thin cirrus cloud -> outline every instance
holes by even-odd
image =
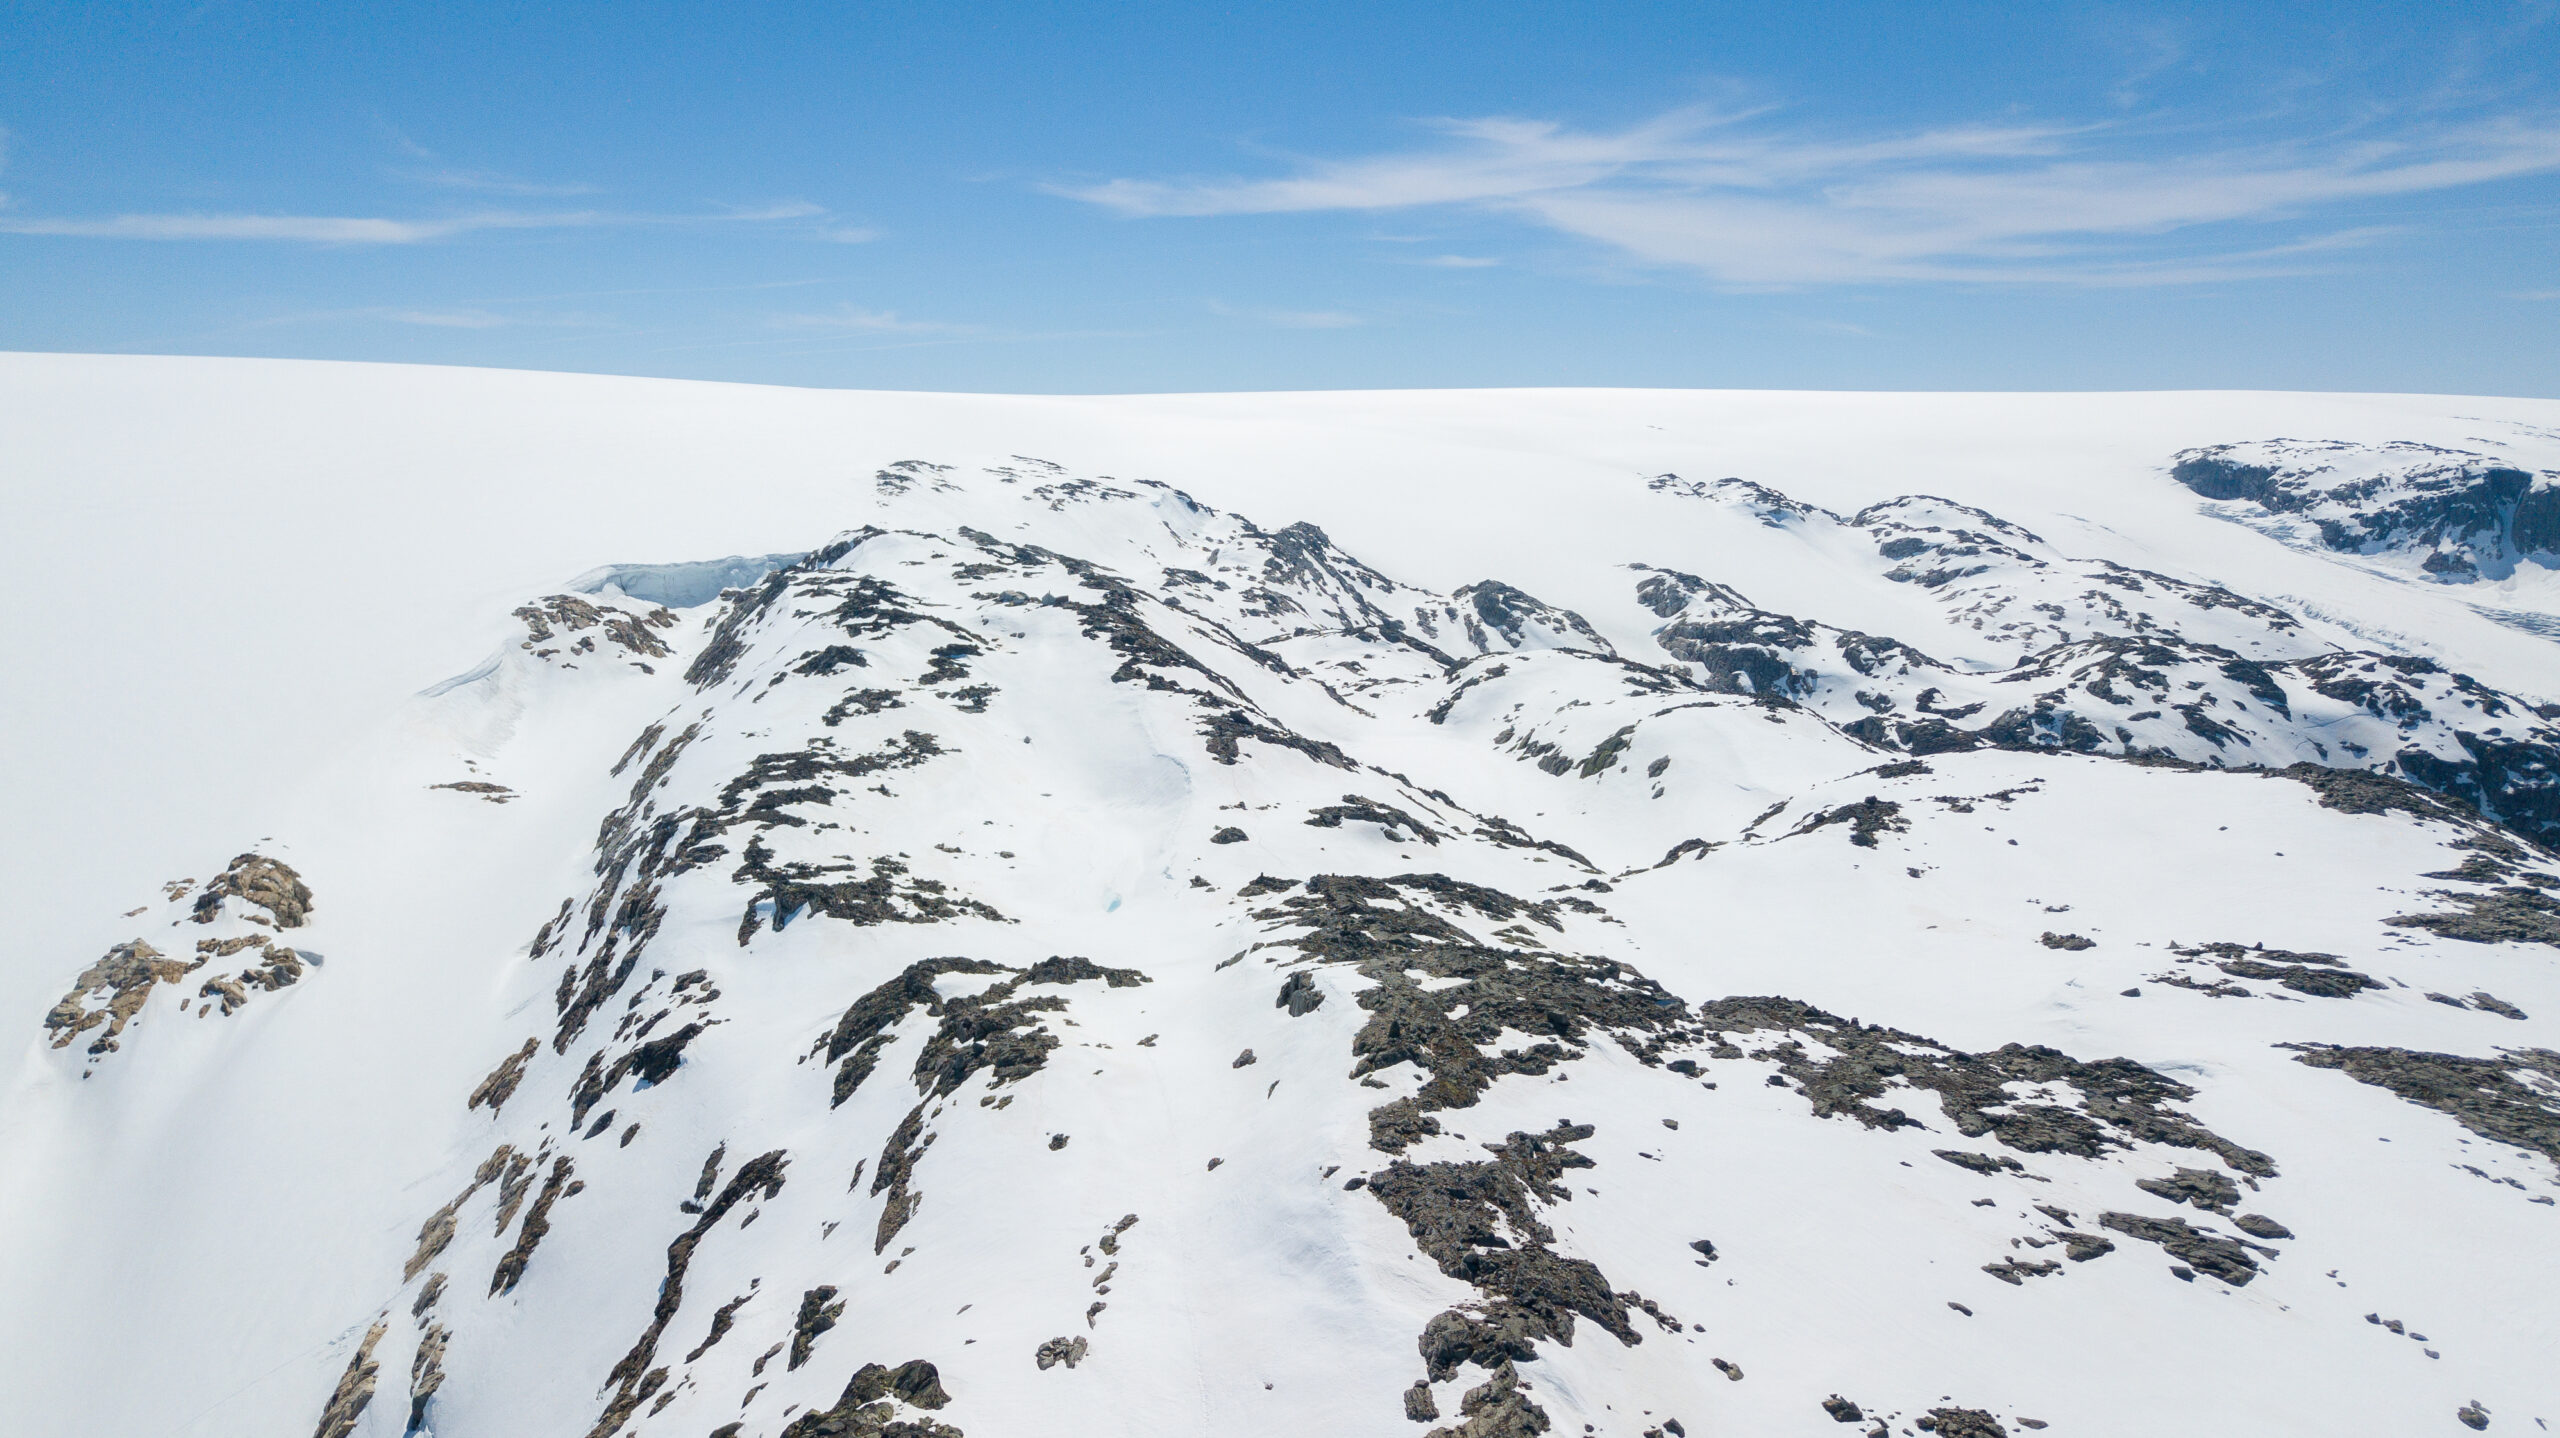
[[[487,231],[649,227],[786,221],[824,215],[822,208],[802,202],[700,215],[660,215],[595,211],[532,211],[492,210],[429,218],[198,213],[128,214],[100,217],[39,217],[0,215],[0,233],[39,236],[166,241],[274,241],[337,245],[416,245]]]
[[[1650,264],[1685,269],[1737,288],[1912,281],[2156,284],[2243,278],[2301,266],[2301,256],[2371,242],[2382,230],[2339,223],[2315,233],[2324,211],[2393,196],[2412,196],[2560,170],[2560,126],[2512,119],[2390,138],[2265,145],[2125,157],[2102,151],[2115,134],[2079,126],[1969,126],[1845,141],[1772,131],[1757,116],[1678,111],[1618,132],[1587,132],[1540,120],[1484,119],[1435,122],[1439,145],[1406,153],[1308,161],[1280,178],[1178,181],[1122,179],[1048,190],[1133,217],[1191,217],[1462,208],[1511,216]],[[2274,241],[2232,242],[2207,226],[2294,225]]]
[[[951,335],[977,332],[977,326],[904,318],[894,311],[872,311],[848,304],[826,311],[772,315],[768,322],[773,328],[818,332],[924,335],[929,334]]]
[[[388,306],[368,306],[355,308],[291,313],[256,321],[254,327],[299,326],[353,322],[468,331],[525,328],[588,328],[610,323],[605,318],[592,314],[497,310],[477,307],[431,308]]]
[[[474,330],[504,328],[523,323],[519,319],[485,310],[447,310],[379,309],[352,313],[351,317],[373,318],[385,322],[419,327]]]
[[[1304,330],[1326,330],[1360,327],[1368,322],[1363,316],[1339,310],[1301,310],[1265,307],[1240,307],[1213,300],[1206,305],[1211,313],[1224,317],[1245,320],[1274,328]]]
[[[524,180],[495,171],[464,169],[438,165],[419,168],[396,169],[390,172],[394,178],[434,187],[531,198],[558,198],[591,195],[599,192],[599,186],[581,182],[544,182]]]
[[[447,163],[439,153],[403,135],[393,133],[391,143],[412,164],[388,171],[395,178],[429,186],[532,198],[572,197],[598,193],[599,186],[581,182],[551,182],[531,181],[496,170],[468,168]]]

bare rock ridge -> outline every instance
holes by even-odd
[[[2172,477],[2206,499],[2246,505],[2271,516],[2296,516],[2314,529],[2319,543],[2333,551],[2413,557],[2423,572],[2449,584],[2508,577],[2519,564],[2560,567],[2560,475],[2532,472],[2494,454],[2406,442],[2372,445],[2280,439],[2188,449],[2174,457]]]
[[[247,963],[235,972],[210,974],[192,992],[194,1015],[236,1013],[257,993],[272,993],[297,983],[320,955],[274,942],[272,931],[304,927],[313,912],[313,893],[291,866],[253,851],[242,854],[200,888],[192,879],[163,884],[170,929],[186,924],[212,927],[215,933],[195,938],[186,958],[170,957],[140,937],[116,945],[81,974],[44,1020],[52,1048],[66,1048],[83,1034],[98,1031],[84,1051],[93,1058],[115,1051],[128,1024],[144,1010],[157,986],[166,984],[183,993],[181,982],[211,964],[222,968],[247,953]]]

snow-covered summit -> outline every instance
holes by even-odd
[[[841,1438],[1123,1433],[1597,1434],[2452,1431],[2560,1420],[2548,1363],[2560,1269],[2560,710],[2542,637],[2501,622],[2396,646],[2389,576],[2208,521],[2191,548],[2125,538],[2138,514],[2006,513],[1996,494],[1800,499],[1791,472],[1698,484],[1638,466],[1555,497],[1550,549],[1474,542],[1454,500],[1398,527],[1315,491],[1209,503],[1219,469],[934,451],[901,437],[815,505],[706,542],[700,563],[589,553],[577,579],[489,597],[454,652],[404,655],[406,707],[191,868],[59,953],[0,1127],[7,1387],[42,1431]],[[2105,476],[2174,523],[2194,515],[2187,442]]]

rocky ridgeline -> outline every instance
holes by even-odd
[[[2507,579],[2521,565],[2560,568],[2560,474],[2537,473],[2494,454],[2407,442],[2376,444],[2274,439],[2188,449],[2173,457],[2170,472],[2175,480],[2209,501],[2225,502],[2238,514],[2274,520],[2278,533],[2307,525],[2319,545],[2336,552],[2412,561],[2421,573],[2447,583]]]
[[[1739,481],[1655,488],[1863,544],[1883,582],[1912,585],[2015,657],[1983,672],[1884,637],[1758,609],[1730,586],[1671,568],[1630,570],[1658,652],[1630,658],[1581,617],[1491,579],[1442,596],[1388,579],[1303,522],[1268,531],[1170,490],[1023,461],[974,475],[915,461],[879,473],[877,521],[724,591],[704,620],[565,595],[524,607],[515,664],[609,659],[646,679],[655,712],[596,762],[618,797],[580,836],[586,870],[525,945],[548,1005],[486,1037],[487,1073],[453,1101],[477,1135],[396,1266],[349,1279],[380,1298],[317,1408],[317,1438],[437,1431],[546,1324],[575,1330],[586,1438],[645,1432],[736,1438],[957,1438],[1018,1384],[1099,1432],[1117,1419],[1077,1395],[1153,1385],[1170,1275],[1205,1220],[1160,1217],[1174,1169],[1226,1185],[1213,1207],[1322,1229],[1350,1264],[1387,1242],[1411,1347],[1363,1427],[1447,1438],[1715,1430],[1702,1392],[1742,1383],[1747,1324],[1673,1294],[1736,1251],[1687,1229],[1592,1241],[1603,1164],[1662,1163],[1677,1099],[1779,1090],[1788,1122],[1854,1134],[1880,1193],[1916,1162],[2004,1218],[1960,1265],[1968,1296],[2083,1291],[2083,1264],[2155,1254],[2150,1281],[2180,1295],[2236,1291],[2275,1272],[2294,1236],[2273,1136],[2206,1124],[2207,1079],[2025,1041],[1969,1050],[1785,997],[1673,992],[1613,904],[1620,884],[1673,883],[1729,845],[1880,859],[1941,818],[2010,806],[2041,783],[1941,794],[1929,758],[2061,752],[2174,768],[2264,768],[2308,784],[2328,807],[2434,826],[2459,848],[2429,911],[2390,919],[2415,938],[2558,944],[2560,730],[2528,703],[2411,657],[2322,651],[2287,612],[2221,588],[2064,556],[1981,510],[1910,497],[1841,517]],[[93,965],[45,1022],[54,1044],[111,1053],[152,1007],[226,1013],[295,982],[317,958],[270,937],[308,922],[312,891],[281,861],[247,853],[209,883],[170,886],[173,923],[212,926],[188,963],[135,938]],[[1832,765],[1829,788],[1634,866],[1465,802],[1479,788],[1379,753],[1507,756],[1564,795],[1700,769],[1740,750],[1696,735],[1795,746]],[[2523,1045],[2475,1056],[2304,1041],[2297,1057],[2445,1115],[2488,1142],[2560,1161],[2552,1053]],[[2396,983],[2374,960],[2219,941],[2168,950],[2151,982],[2183,994],[2373,1004]],[[2046,1426],[1897,1381],[1888,1393],[1803,1391],[1792,1408],[1863,1429],[1980,1438]],[[1082,849],[1135,835],[1148,849],[1147,930],[1093,930]],[[2504,1023],[2526,1014],[2483,989],[2425,999]],[[1263,1115],[1283,1091],[1326,1119],[1285,1134]],[[1712,971],[1712,929],[1676,936],[1682,973]],[[1321,1158],[1285,1179],[1246,1141]],[[2057,963],[2100,947],[2077,932],[2044,934]],[[1065,935],[1152,933],[1126,953]],[[441,786],[502,803],[513,792],[478,779]]]
[[[1702,485],[1663,479],[1656,487],[1763,515],[1766,522],[1859,531],[1873,545],[1882,578],[1931,592],[1965,623],[1994,630],[2023,649],[2010,667],[1984,671],[1943,661],[1906,642],[1761,609],[1730,587],[1677,571],[1638,567],[1637,598],[1662,620],[1654,639],[1712,690],[1804,705],[1866,743],[1919,756],[1977,748],[2045,749],[2222,767],[2367,769],[2450,795],[2544,844],[2560,843],[2560,705],[2499,692],[2421,656],[2335,650],[2313,644],[2290,613],[2221,589],[2115,565],[2063,560],[2035,536],[1979,511],[1923,498],[1889,501],[1844,519],[1738,480]]]

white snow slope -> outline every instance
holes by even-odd
[[[2560,1423],[2560,733],[2560,402],[2409,396],[1497,392],[1066,398],[861,394],[383,366],[0,356],[8,815],[0,1018],[23,1048],[0,1086],[0,1434],[902,1438],[1128,1434],[2448,1433]]]

